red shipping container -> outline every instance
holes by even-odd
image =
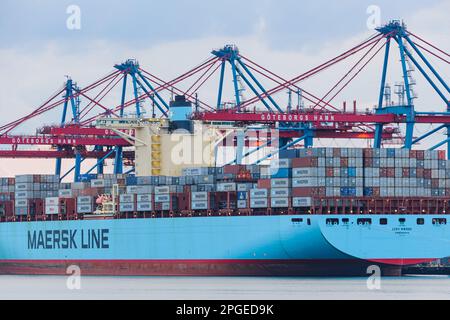
[[[363,151],[364,157],[368,158],[372,158],[373,156],[373,149],[364,149]]]
[[[2,201],[4,202],[0,202],[0,211],[2,215],[6,217],[10,217],[14,215],[14,202],[12,201]]]
[[[326,195],[326,187],[319,187],[318,190],[318,196],[323,197],[327,196]]]
[[[372,167],[373,165],[373,158],[364,158],[364,167]]]
[[[178,206],[179,210],[190,210],[190,194],[188,193],[181,193],[179,194],[178,195]]]
[[[300,188],[293,188],[292,191],[292,196],[295,197],[311,197],[318,196],[319,192],[318,193],[318,188],[302,187]]]
[[[430,169],[424,169],[423,175],[425,177],[423,178],[430,179],[432,178],[432,170]]]
[[[417,171],[417,178],[423,178],[424,176],[424,169],[422,168],[418,168]]]
[[[405,179],[406,178],[410,176],[410,170],[406,168],[405,167],[402,171],[402,175]]]
[[[348,158],[341,158],[341,167],[343,168],[347,168],[348,166]]]
[[[416,155],[418,160],[424,160],[425,154],[426,153],[422,150],[416,150]]]
[[[388,176],[387,169],[388,168],[380,168],[380,177],[386,177]]]
[[[317,167],[318,165],[318,158],[314,157],[307,157],[303,158],[296,158],[292,160],[292,164],[293,168],[312,167]]]
[[[340,157],[341,155],[341,149],[337,148],[333,149],[333,156],[336,157]]]
[[[259,181],[258,179],[258,183],[257,185],[259,189],[270,189],[271,187],[271,179],[260,179]]]
[[[387,168],[387,177],[389,177],[394,178],[395,176],[395,168]]]
[[[409,154],[410,158],[417,158],[417,151],[415,150],[410,150],[410,156]]]
[[[379,197],[380,195],[380,189],[379,187],[375,187],[371,189],[373,189],[373,196],[375,197]]]
[[[30,199],[29,201],[28,210],[29,214],[34,215],[43,215],[44,213],[44,204],[43,199]]]
[[[60,199],[61,213],[65,215],[74,215],[76,212],[76,199],[72,198],[67,198],[63,199]]]
[[[226,165],[228,166],[224,166],[223,171],[224,169],[224,174],[231,174],[236,175],[243,170],[245,170],[245,165]]]
[[[334,177],[334,169],[332,168],[327,168],[326,171],[326,177]]]
[[[446,160],[446,151],[444,150],[438,150],[438,156],[439,160]]]
[[[439,188],[439,179],[432,179],[431,184],[432,182],[432,188]]]

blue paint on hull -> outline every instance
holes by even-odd
[[[327,265],[332,261],[339,264],[352,263],[356,260],[360,262],[404,259],[404,264],[419,259],[436,259],[450,256],[450,234],[447,225],[432,225],[432,219],[440,216],[399,216],[395,215],[377,216],[317,216],[269,216],[151,219],[64,221],[0,223],[0,261],[4,263],[10,261],[68,261],[173,261],[190,263],[201,260],[204,265],[209,261],[218,261],[249,262],[298,261],[316,263],[322,261]],[[60,237],[63,230],[74,233],[72,240],[76,247],[63,249]],[[357,219],[372,218],[372,225],[358,225]],[[328,219],[339,219],[339,224],[330,226]],[[388,225],[380,225],[379,218],[388,218]],[[416,220],[420,217],[425,218],[425,225],[418,225]],[[88,241],[88,233],[97,235],[95,240]],[[405,223],[400,225],[399,218],[405,218]],[[89,248],[82,248],[83,243],[89,243]],[[349,220],[348,224],[341,223],[344,218]],[[39,233],[43,238],[39,242]]]

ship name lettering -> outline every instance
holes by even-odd
[[[68,230],[52,230],[28,231],[28,250],[34,250],[43,249],[47,250],[62,249],[76,249],[80,246],[81,249],[109,249],[109,229],[91,229],[87,230]]]

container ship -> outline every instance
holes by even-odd
[[[211,59],[167,83],[141,68],[135,59],[116,66],[113,73],[81,90],[70,77],[58,93],[29,115],[0,127],[0,144],[13,146],[11,150],[0,150],[0,157],[56,158],[55,175],[23,175],[0,179],[0,273],[64,275],[69,266],[76,265],[87,275],[224,276],[366,276],[371,266],[379,266],[383,275],[400,275],[405,266],[428,263],[450,256],[448,219],[450,192],[450,138],[427,150],[416,150],[416,144],[441,130],[450,130],[448,86],[420,49],[424,46],[437,57],[446,53],[408,31],[401,21],[393,21],[377,29],[378,33],[350,50],[303,74],[288,81],[245,57],[232,45],[213,51]],[[353,111],[332,107],[331,102],[360,72],[377,53],[385,51],[378,103],[373,111],[359,112],[355,101]],[[322,99],[301,89],[297,84],[347,58],[366,52],[363,56]],[[444,112],[416,112],[413,72],[416,66],[444,103]],[[12,136],[11,132],[28,120],[63,105],[62,125],[45,127],[35,136]],[[400,101],[393,103],[387,77],[391,46],[399,46],[403,74],[402,81],[394,86]],[[314,139],[373,139],[373,148],[314,148]],[[199,99],[198,91],[216,70],[220,70],[217,109],[210,107]],[[122,80],[120,106],[108,109],[101,100]],[[224,102],[224,71],[229,64],[232,70],[234,102]],[[74,182],[68,183],[61,171],[62,158],[75,159]],[[218,149],[232,146],[234,162],[218,164]],[[400,126],[406,126],[401,148],[383,148],[401,131]],[[415,123],[440,125],[418,137],[413,134]],[[288,108],[282,108],[272,95],[288,89]],[[85,174],[81,174],[81,162],[88,158],[96,160],[96,165]],[[114,157],[114,174],[104,174],[104,161]],[[278,85],[268,91],[257,78],[256,73]],[[49,150],[22,150],[21,145],[48,146]],[[183,90],[176,86],[194,75],[198,77]],[[151,115],[147,119],[143,108],[148,101],[151,105]],[[123,112],[127,107],[135,107],[136,113],[129,117]],[[254,96],[247,100],[242,92],[249,87]],[[162,95],[163,91],[170,91],[171,98],[168,104]],[[90,114],[95,106],[102,107],[101,114]],[[251,154],[259,161],[244,164]],[[297,108],[293,106],[292,93],[298,96]],[[436,150],[446,144],[448,152]],[[305,108],[303,98],[313,104]],[[126,90],[132,87],[132,101]],[[124,166],[133,169],[124,175]]]
[[[450,192],[450,163],[442,152],[393,149],[314,148],[285,151],[268,166],[252,165],[230,165],[222,167],[184,168],[179,176],[89,175],[83,182],[59,183],[59,177],[51,175],[25,175],[1,179],[0,272],[6,274],[64,274],[69,265],[78,265],[85,275],[188,275],[243,276],[364,275],[370,265],[379,265],[384,275],[399,275],[403,266],[418,264],[449,256],[447,216]]]

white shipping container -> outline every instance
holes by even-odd
[[[134,203],[134,198],[135,200],[134,194],[121,194],[119,197],[120,204],[121,203]]]
[[[105,187],[105,180],[99,179],[94,179],[92,180],[91,181],[91,187],[100,188]]]
[[[252,186],[252,184],[248,183],[246,184],[237,184],[237,191],[247,191],[251,190]]]
[[[77,198],[77,204],[80,205],[88,204],[92,204],[93,200],[93,197],[89,196],[80,196],[78,197]]]
[[[170,202],[170,195],[168,194],[155,194],[155,202],[157,203]]]
[[[240,200],[238,201],[237,202],[237,208],[239,209],[243,209],[247,208],[247,200]]]
[[[45,206],[59,206],[59,198],[57,197],[49,197],[45,198]]]
[[[271,197],[274,198],[282,198],[289,197],[291,194],[291,190],[288,188],[272,188],[271,191]]]
[[[126,193],[131,194],[146,194],[153,193],[154,188],[150,185],[136,185],[134,186],[127,186],[126,189]]]
[[[271,187],[274,188],[286,188],[290,187],[290,179],[286,178],[283,178],[279,179],[271,179]]]
[[[293,197],[292,200],[292,207],[296,208],[297,207],[310,207],[312,204],[312,198],[310,197]]]
[[[165,202],[163,203],[162,204],[162,210],[166,211],[169,210],[170,210],[170,202]]]
[[[206,192],[193,192],[192,191],[191,196],[192,201],[207,201],[208,199],[208,193]]]
[[[192,210],[207,210],[209,209],[208,202],[206,201],[192,201],[191,208],[192,206]]]
[[[271,168],[290,168],[291,166],[291,159],[275,159],[271,161]]]
[[[75,182],[71,184],[71,189],[76,190],[81,190],[85,189],[86,185],[84,182]]]
[[[93,213],[93,208],[92,204],[78,204],[77,207],[77,213],[81,214],[92,213]]]
[[[33,190],[33,184],[31,183],[16,183],[15,186],[15,190],[18,191],[22,191]]]
[[[121,212],[131,212],[135,211],[135,204],[133,203],[120,203],[119,210]]]
[[[72,198],[73,196],[73,190],[69,189],[62,189],[58,191],[58,196],[61,198]]]
[[[138,204],[141,203],[146,203],[150,202],[151,204],[152,200],[152,195],[150,194],[138,194],[137,196],[137,200]]]
[[[16,191],[15,194],[15,198],[18,199],[32,199],[34,195],[34,192],[32,191]]]
[[[285,208],[289,207],[289,198],[272,198],[271,201],[271,207],[274,208]]]
[[[155,186],[154,191],[155,191],[155,195],[159,195],[168,194],[170,193],[170,187],[168,186]]]
[[[151,202],[138,202],[137,207],[137,211],[140,212],[148,212],[153,210],[153,207]]]
[[[314,187],[318,185],[318,179],[316,178],[294,178],[296,179],[292,179],[292,185],[294,188],[299,187]]]
[[[232,192],[236,191],[236,183],[218,183],[217,186],[217,191],[222,192]]]
[[[268,190],[266,189],[253,189],[251,190],[250,191],[250,197],[251,199],[262,198],[267,198],[268,196]]]
[[[208,168],[186,168],[182,170],[183,176],[192,176],[207,175],[208,173]]]
[[[250,202],[250,207],[253,208],[267,208],[268,206],[268,200],[267,198],[263,199],[264,198],[260,198],[258,199],[251,199]]]
[[[16,199],[15,202],[15,207],[27,207],[28,205],[28,199]]]
[[[61,214],[59,205],[51,205],[47,206],[46,204],[45,209],[45,214],[48,215],[52,215]]]

